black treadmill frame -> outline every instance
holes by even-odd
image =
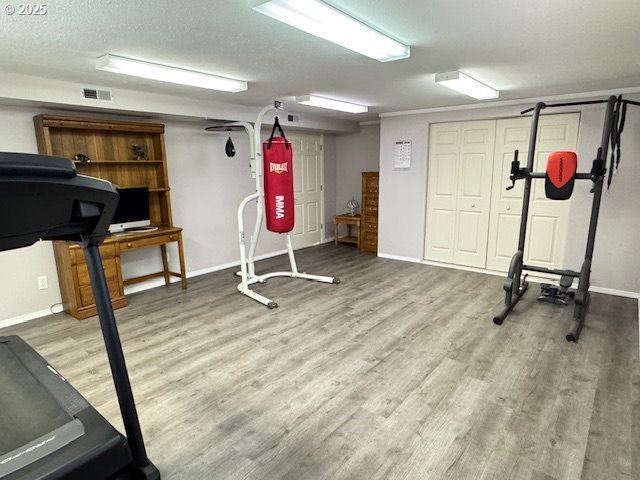
[[[150,480],[160,479],[160,473],[147,456],[125,360],[103,268],[99,248],[108,232],[108,227],[118,202],[118,195],[111,183],[100,179],[78,175],[72,161],[64,158],[29,154],[0,152],[0,200],[7,200],[0,212],[0,225],[6,225],[0,232],[0,251],[31,245],[38,240],[68,240],[78,242],[82,247],[88,268],[106,350],[133,463],[123,471],[124,478],[136,478]],[[100,478],[100,471],[91,478]],[[59,478],[53,475],[38,478]]]

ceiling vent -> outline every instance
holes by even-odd
[[[85,87],[87,88],[83,88],[83,98],[88,99],[101,101],[105,101],[112,102],[112,94],[110,90],[91,88]]]

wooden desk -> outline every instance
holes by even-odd
[[[178,227],[158,227],[157,230],[132,232],[124,234],[109,235],[100,247],[106,277],[112,303],[114,309],[123,307],[127,304],[124,292],[124,286],[160,277],[164,278],[165,284],[169,284],[171,276],[180,277],[183,290],[187,287],[182,238],[182,229]],[[54,249],[64,311],[79,319],[87,318],[97,314],[89,277],[82,250],[76,243],[62,241],[54,241]],[[162,271],[123,280],[121,265],[121,256],[123,252],[154,246],[160,246],[163,266]],[[169,270],[166,244],[177,242],[180,267],[180,273],[173,272]]]
[[[359,214],[352,215],[348,214],[342,214],[334,216],[334,241],[336,246],[339,242],[344,243],[350,243],[355,244],[360,249],[360,232],[361,218]],[[347,235],[340,237],[339,234],[339,225],[342,224],[347,225]],[[356,227],[357,231],[356,236],[352,235],[351,229],[352,225]]]
[[[161,250],[163,265],[163,271],[123,280],[125,286],[136,283],[159,277],[164,277],[166,285],[170,282],[170,276],[181,278],[182,289],[187,289],[187,282],[185,272],[184,258],[182,238],[182,228],[174,227],[159,227],[154,231],[150,231],[128,232],[122,235],[118,234],[109,236],[105,242],[118,242],[120,253],[136,249],[154,246],[160,246]],[[170,271],[168,267],[168,261],[166,245],[173,242],[177,242],[179,257],[180,269],[180,273]]]

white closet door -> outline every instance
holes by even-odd
[[[460,153],[461,124],[457,123],[431,124],[429,136],[429,153],[428,174],[425,258],[436,261],[453,262],[457,205],[458,173],[458,168]]]
[[[294,249],[303,248],[321,243],[323,210],[322,188],[323,166],[322,136],[292,133],[286,136],[292,142],[294,164],[293,168],[294,180],[295,214],[295,223],[292,235],[292,242]]]
[[[461,154],[458,177],[458,190],[456,239],[453,262],[457,264],[484,268],[486,263],[487,237],[487,231],[489,223],[495,135],[496,121],[483,121],[481,122],[467,122],[462,124],[462,135]]]
[[[476,121],[431,125],[430,136],[427,211],[427,229],[425,241],[425,258],[457,264],[484,268],[486,261],[487,233],[490,207],[496,121]]]
[[[487,264],[487,269],[507,272],[512,257],[517,248],[521,211],[524,180],[517,181],[514,188],[507,192],[506,187],[511,185],[509,178],[511,166],[515,150],[519,149],[519,159],[521,167],[526,166],[526,162],[531,118],[527,117],[498,120],[496,132],[495,157],[492,196],[492,208],[490,219]]]
[[[526,167],[531,117],[498,120],[496,132],[495,161],[487,262],[487,269],[507,272],[512,255],[516,252],[519,232],[524,180],[517,181],[514,189],[506,192],[506,187],[511,184],[509,179],[510,167],[514,150],[519,148],[519,159],[521,167]],[[527,235],[527,240],[525,244],[525,263],[550,268],[561,268],[564,255],[570,201],[555,201],[546,199],[543,179],[533,180]],[[557,150],[576,151],[579,120],[579,113],[574,114],[546,115],[540,118],[538,129],[534,170],[538,172],[545,172],[548,154]]]

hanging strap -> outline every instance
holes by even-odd
[[[622,106],[617,134],[617,146],[616,144],[617,149],[616,170],[617,170],[620,162],[621,156],[620,144],[621,142],[621,136],[624,129],[626,118],[627,104],[625,101]]]
[[[626,117],[627,103],[623,100],[621,95],[618,97],[614,111],[614,119],[610,136],[611,152],[610,162],[607,183],[607,189],[609,189],[612,182],[614,170],[617,171],[621,158],[621,149],[620,147],[622,131],[623,133]]]
[[[276,127],[279,131],[282,138],[284,139],[286,148],[288,151],[289,147],[289,141],[287,140],[283,130],[279,122],[279,118],[276,115],[275,119],[269,140],[268,139],[267,149],[271,148],[272,143],[276,129]]]

